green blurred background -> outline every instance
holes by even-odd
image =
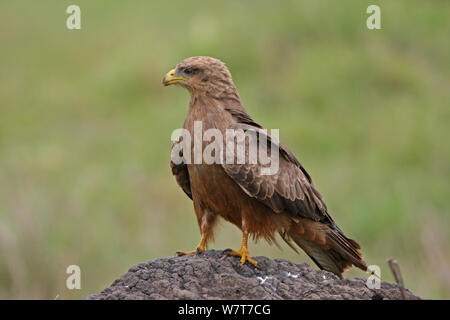
[[[200,238],[191,202],[176,184],[169,169],[170,133],[182,125],[187,110],[188,94],[184,89],[160,85],[163,75],[182,59],[196,55],[210,55],[226,62],[233,75],[244,105],[255,120],[268,128],[280,128],[280,137],[297,156],[312,176],[323,195],[334,218],[348,236],[361,242],[366,262],[380,266],[383,280],[394,281],[386,261],[390,256],[398,260],[407,287],[424,298],[450,298],[450,151],[449,147],[450,99],[450,1],[334,1],[155,1],[1,1],[0,9],[0,298],[78,299],[100,291],[134,264],[194,248]],[[262,242],[249,244],[251,254],[312,263],[304,254],[298,255],[285,245],[283,251]],[[221,223],[213,249],[239,248],[241,233],[229,223]],[[82,274],[82,290],[66,289],[66,267],[73,264],[80,265]],[[81,6],[82,30],[66,29],[66,9],[71,3]],[[368,30],[366,9],[369,4],[381,5],[382,30]],[[344,276],[367,277],[363,272],[352,270]]]

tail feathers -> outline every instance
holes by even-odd
[[[296,251],[291,241],[293,241],[308,254],[308,255],[317,265],[321,269],[334,273],[342,279],[342,273],[353,265],[365,271],[367,270],[367,266],[358,250],[360,249],[359,244],[355,241],[346,237],[339,229],[319,222],[314,222],[310,220],[306,223],[296,223],[286,232],[282,234],[282,238]]]

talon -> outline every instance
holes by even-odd
[[[197,255],[201,254],[204,250],[198,247],[197,246],[196,250],[194,250],[186,252],[182,251],[178,251],[176,252],[177,256],[181,256],[188,255],[197,254]]]
[[[245,259],[241,258],[241,267],[245,262],[246,261],[247,261],[252,264],[255,268],[258,268],[258,262],[254,259],[249,256],[248,255]]]
[[[177,256],[181,256],[188,255],[196,254],[198,255],[202,253],[205,250],[206,246],[206,239],[203,235],[199,244],[195,250],[189,251],[188,252],[178,251],[176,252]]]
[[[181,256],[193,254],[193,251],[183,252],[185,251],[178,251],[176,252],[177,256]]]
[[[248,262],[251,264],[256,268],[258,268],[258,264],[257,261],[250,257],[250,256],[247,249],[246,248],[242,248],[238,251],[232,250],[229,251],[225,250],[227,254],[233,256],[237,256],[241,257],[240,261],[240,265],[241,267],[246,263],[244,262]]]
[[[240,262],[240,266],[243,266],[246,261],[250,262],[257,269],[258,265],[257,261],[251,258],[247,247],[248,236],[247,232],[244,232],[243,235],[242,245],[239,251],[237,251],[229,249],[224,250],[224,253],[229,254],[227,255],[237,256],[241,257]]]

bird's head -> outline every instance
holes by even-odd
[[[176,65],[175,69],[170,70],[163,78],[163,84],[166,86],[176,84],[188,89],[191,93],[196,91],[214,93],[218,93],[226,91],[231,87],[234,91],[234,86],[230,72],[223,62],[215,58],[203,56],[197,56],[195,57],[187,58]]]

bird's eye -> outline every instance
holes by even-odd
[[[192,70],[194,69],[189,67],[185,69],[184,72],[184,73],[188,75],[192,74],[194,70]]]

